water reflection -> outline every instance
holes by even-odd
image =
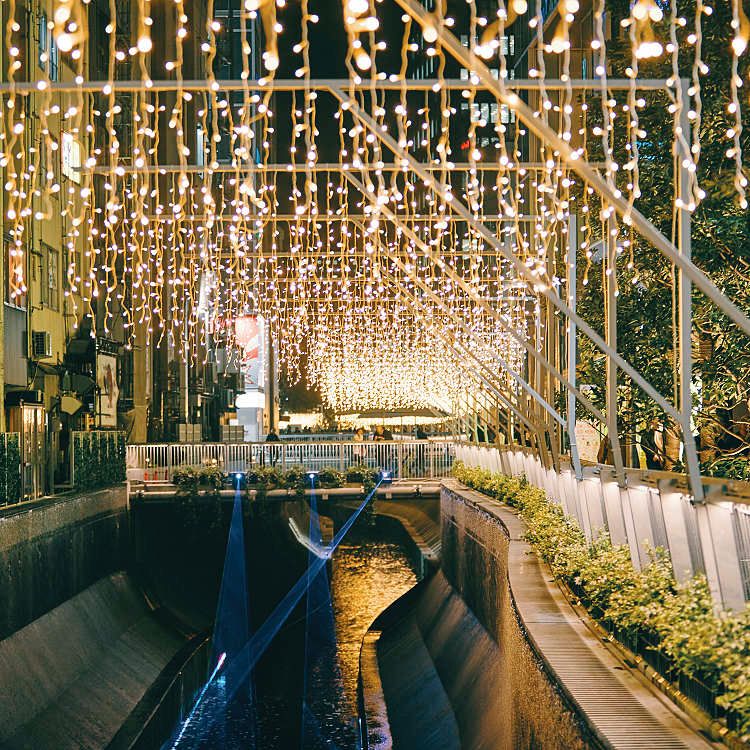
[[[417,575],[404,542],[403,531],[390,520],[378,518],[374,524],[358,522],[337,549],[333,557],[330,582],[336,637],[335,666],[325,673],[335,676],[321,686],[315,705],[316,714],[313,718],[319,728],[315,741],[308,745],[312,750],[354,750],[358,747],[357,714],[357,685],[361,642],[368,628],[377,615],[417,582]],[[303,608],[282,627],[254,674],[257,706],[240,696],[227,706],[221,706],[217,694],[202,704],[183,733],[179,747],[200,750],[240,749],[288,750],[299,746],[301,709],[304,677],[299,665],[304,657],[305,619]],[[201,717],[221,716],[220,721],[200,721]],[[253,578],[251,570],[250,585],[252,598]]]
[[[341,667],[343,695],[351,710],[356,714],[357,688],[360,649],[363,637],[373,620],[394,601],[417,583],[417,576],[402,544],[394,541],[385,541],[373,533],[370,539],[362,539],[350,544],[341,543],[333,562],[332,591],[338,642],[338,656]]]

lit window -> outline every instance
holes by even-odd
[[[58,62],[59,58],[58,49],[48,22],[46,14],[42,12],[39,19],[38,32],[38,54],[39,66],[46,71],[51,81],[58,81]]]
[[[501,103],[500,108],[500,119],[501,123],[506,124],[515,122],[515,112],[506,105]]]
[[[62,137],[62,174],[77,183],[81,183],[81,167],[82,163],[81,158],[81,144],[74,138],[72,134],[63,132]]]
[[[42,303],[52,309],[59,310],[59,255],[58,251],[50,247],[42,246],[42,264],[41,295]]]

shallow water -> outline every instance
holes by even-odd
[[[400,528],[383,519],[376,519],[374,525],[359,521],[338,548],[329,571],[335,636],[335,654],[307,662],[312,668],[307,676],[308,702],[312,714],[307,724],[315,729],[307,734],[301,750],[356,750],[358,746],[357,711],[357,686],[361,641],[372,621],[388,606],[412,587],[418,580]],[[203,701],[186,726],[178,743],[171,742],[168,747],[214,750],[240,748],[251,750],[290,750],[299,748],[304,682],[305,604],[304,600],[280,631],[256,669],[251,693],[245,690],[227,706],[222,689],[212,693],[210,699]],[[254,581],[250,576],[251,601]]]

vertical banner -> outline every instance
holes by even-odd
[[[256,316],[242,316],[235,319],[235,341],[241,352],[240,369],[244,378],[244,386],[246,391],[257,390],[262,390],[264,386],[264,332],[263,319]]]
[[[111,346],[105,340],[97,340],[96,365],[96,381],[97,385],[96,404],[99,425],[103,427],[117,427],[117,407],[119,396],[119,385],[117,381],[117,355],[112,349],[118,345]]]

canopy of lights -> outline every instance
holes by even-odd
[[[161,345],[198,360],[213,346],[232,347],[233,320],[246,314],[263,315],[282,365],[293,378],[307,377],[336,409],[428,406],[448,410],[477,393],[488,394],[530,428],[540,421],[559,422],[554,394],[561,389],[587,409],[594,408],[576,386],[565,345],[573,326],[630,377],[635,369],[619,359],[612,335],[594,330],[576,316],[571,298],[569,246],[581,251],[584,293],[592,263],[602,263],[612,305],[618,293],[618,264],[624,258],[632,283],[638,282],[638,241],[663,254],[747,333],[750,321],[697,270],[677,241],[680,226],[706,196],[695,175],[700,156],[701,89],[710,73],[702,58],[702,29],[713,22],[711,5],[698,0],[693,17],[682,17],[675,3],[635,0],[617,32],[630,38],[626,78],[610,79],[606,29],[608,0],[593,0],[593,37],[582,52],[572,41],[580,0],[559,0],[553,34],[546,32],[541,2],[501,1],[483,15],[473,0],[465,5],[467,33],[462,39],[444,1],[429,10],[413,0],[345,0],[341,17],[348,42],[345,79],[319,80],[312,77],[310,30],[324,23],[305,0],[245,0],[240,24],[242,71],[238,80],[217,80],[214,63],[222,24],[211,0],[189,19],[184,0],[169,3],[174,39],[156,41],[150,2],[134,2],[127,31],[112,0],[105,32],[107,80],[89,80],[92,37],[85,0],[58,0],[47,24],[61,56],[70,61],[70,81],[55,80],[24,64],[14,0],[7,0],[6,45],[9,63],[3,93],[0,160],[7,174],[5,212],[13,243],[10,278],[13,295],[27,294],[23,255],[31,222],[62,216],[68,253],[66,305],[77,321],[88,316],[97,331],[124,324],[131,345]],[[673,129],[674,193],[668,196],[677,229],[670,240],[640,213],[639,148],[650,137],[638,118],[648,106],[661,106]],[[729,56],[732,60],[725,156],[734,164],[734,189],[741,207],[748,206],[742,149],[742,109],[748,106],[742,72],[750,31],[741,0],[729,0],[732,6]],[[532,45],[525,79],[508,71],[508,33],[523,28]],[[287,2],[299,3],[299,26],[285,29],[281,18]],[[382,16],[388,3],[397,8],[398,32],[385,34]],[[671,75],[655,79],[641,72],[656,62],[668,65]],[[295,60],[294,77],[279,78],[287,46]],[[640,386],[678,417],[681,411],[645,384]],[[66,190],[53,163],[61,151]],[[26,127],[30,112],[38,112],[38,128]],[[581,53],[594,65],[581,75]],[[454,127],[465,112],[467,129]],[[683,41],[691,51],[686,70]]]

